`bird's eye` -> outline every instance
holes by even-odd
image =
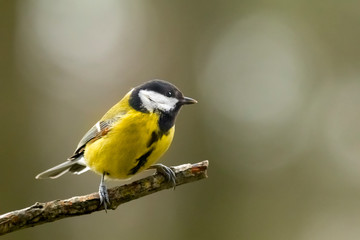
[[[172,92],[170,90],[168,93],[167,91],[167,96],[170,97],[172,96]]]

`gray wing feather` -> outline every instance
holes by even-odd
[[[120,116],[106,121],[100,121],[95,124],[83,137],[80,141],[72,157],[71,157],[65,162],[47,170],[41,173],[36,176],[37,179],[52,178],[57,178],[66,173],[67,172],[71,172],[75,174],[80,174],[90,169],[86,165],[83,155],[84,148],[87,143],[92,140],[100,138],[105,135],[110,131],[112,124],[118,120]]]
[[[83,150],[83,149],[88,142],[95,138],[101,137],[104,133],[106,131],[111,127],[110,123],[112,122],[108,121],[101,121],[99,122],[98,122],[86,133],[80,141],[75,151],[74,156],[69,159],[71,159],[74,157],[78,156]]]

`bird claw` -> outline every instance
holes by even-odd
[[[99,189],[100,205],[103,205],[106,213],[107,211],[107,206],[111,204],[110,203],[108,191],[106,185],[104,184],[104,180],[103,178],[105,177],[103,177],[100,184]]]
[[[167,181],[172,183],[173,190],[174,188],[175,190],[176,182],[176,175],[174,171],[171,168],[166,166],[162,164],[155,164],[150,167],[152,169],[156,169],[156,171],[162,174],[167,180]]]

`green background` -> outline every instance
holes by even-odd
[[[34,180],[36,174],[63,161],[71,155],[81,137],[99,118],[131,88],[153,78],[165,79],[175,84],[188,96],[198,100],[200,104],[184,107],[178,118],[174,143],[161,161],[168,165],[210,160],[209,179],[179,187],[174,191],[164,191],[120,206],[116,211],[100,212],[85,216],[70,218],[8,234],[1,239],[267,239],[323,240],[360,238],[360,26],[360,1],[280,1],[199,1],[176,0],[136,1],[45,1],[2,1],[0,5],[0,194],[0,214],[29,206],[36,202],[67,198],[97,191],[100,177],[90,172],[80,176],[66,175],[56,180]],[[109,186],[119,185],[123,182],[111,182]]]

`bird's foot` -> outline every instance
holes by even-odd
[[[151,166],[150,165],[150,169],[156,169],[156,171],[162,174],[168,181],[169,182],[173,183],[172,184],[173,189],[175,189],[176,183],[176,177],[175,173],[171,168],[166,166],[162,164],[155,164]]]
[[[99,188],[100,205],[103,205],[106,212],[107,212],[107,206],[110,205],[110,202],[107,188],[104,182],[104,175],[101,180],[101,182]]]

